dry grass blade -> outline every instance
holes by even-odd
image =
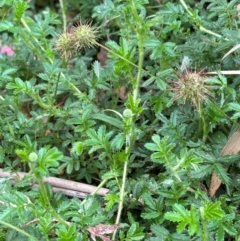
[[[239,48],[240,48],[240,44],[237,45],[228,51],[223,57],[221,61],[222,61],[229,55],[235,51]]]
[[[204,73],[207,75],[218,75],[216,74],[220,73],[224,75],[240,75],[240,70],[229,70],[225,71],[220,71],[216,72],[216,71]]]
[[[240,152],[240,130],[237,130],[228,141],[224,148],[223,149],[221,153],[221,156],[232,155],[232,154],[236,154]],[[220,179],[216,174],[214,171],[212,174],[211,181],[209,189],[209,196],[212,197],[214,196],[216,192],[219,188],[221,184],[222,183]]]

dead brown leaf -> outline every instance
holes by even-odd
[[[108,225],[101,224],[91,227],[89,227],[88,230],[90,234],[92,239],[95,241],[96,241],[96,237],[98,237],[102,239],[104,241],[111,241],[111,239],[107,236],[104,235],[106,234],[110,234],[116,231],[119,227],[118,225]]]
[[[240,152],[240,130],[237,130],[228,141],[223,149],[221,153],[221,156],[236,154]],[[219,188],[221,184],[222,183],[220,179],[216,174],[214,171],[212,174],[209,190],[209,196],[212,197],[214,196],[216,192]]]
[[[116,88],[114,92],[120,96],[118,97],[122,100],[126,100],[128,96],[128,94],[126,86],[121,86],[121,87],[117,89]]]
[[[100,48],[100,50],[97,55],[97,57],[102,67],[103,66],[104,66],[106,61],[108,58],[107,54],[108,54],[107,50],[103,49],[105,48]],[[105,41],[102,41],[101,43],[104,47],[105,45]]]

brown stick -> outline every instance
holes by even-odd
[[[64,179],[62,179],[54,177],[49,177],[47,178],[43,178],[44,182],[51,184],[51,185],[55,191],[60,191],[69,196],[76,196],[81,198],[85,198],[86,194],[90,194],[98,187],[91,185],[77,182]],[[11,178],[9,179],[14,181],[20,178],[21,179],[26,175],[29,173],[22,172],[18,172],[13,174],[9,172],[5,172],[0,167],[0,177],[9,177]],[[106,195],[109,190],[110,189],[105,188],[101,188],[97,193],[97,195],[104,196]]]

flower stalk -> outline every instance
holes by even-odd
[[[131,152],[135,142],[135,122],[134,113],[130,116],[127,111],[127,115],[124,116],[124,120],[126,125],[126,129],[129,129],[129,132],[127,133],[126,142],[126,146],[125,150],[126,156],[124,163],[124,167],[123,171],[122,182],[120,193],[120,201],[119,203],[117,217],[115,223],[117,225],[119,225],[121,217],[124,201],[125,189],[127,178],[127,174],[129,159]],[[144,49],[143,42],[144,34],[143,25],[142,21],[137,12],[134,2],[130,0],[131,4],[131,8],[136,25],[135,31],[136,31],[138,39],[138,47],[139,51],[138,58],[138,71],[136,79],[131,81],[132,83],[134,108],[137,109],[138,107],[138,101],[139,87],[142,75],[143,62],[144,58]],[[113,235],[112,239],[115,240],[116,234],[116,230],[113,234]],[[126,110],[125,109],[125,113],[126,115]]]
[[[37,153],[33,152],[31,154],[30,152],[28,159],[29,159],[28,163],[31,171],[32,172],[39,185],[41,195],[42,197],[44,207],[45,206],[49,213],[51,213],[53,217],[55,217],[59,222],[68,227],[69,225],[64,219],[63,220],[59,214],[52,208],[45,185],[43,181],[43,178],[36,169],[38,169],[34,167],[36,166],[38,161],[38,157]]]

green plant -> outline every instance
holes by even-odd
[[[218,240],[239,240],[239,155],[221,157],[221,152],[230,134],[239,127],[239,76],[224,76],[222,71],[237,70],[239,63],[239,10],[238,1],[201,1],[197,4],[193,1],[154,1],[141,0],[93,1],[78,4],[74,1],[53,1],[49,4],[16,0],[1,1],[0,21],[1,44],[12,48],[13,55],[0,54],[0,108],[1,112],[0,159],[1,168],[12,173],[28,172],[23,179],[15,180],[13,186],[6,177],[0,179],[0,240],[95,240],[147,241],[162,240]],[[94,185],[96,189],[83,200],[73,197],[68,197],[54,190],[44,179],[50,175]],[[213,171],[220,179],[223,184],[212,199],[207,195]],[[110,190],[103,198],[96,194],[104,186]],[[78,14],[80,9],[82,14],[80,19]],[[37,189],[32,183],[38,184]]]

